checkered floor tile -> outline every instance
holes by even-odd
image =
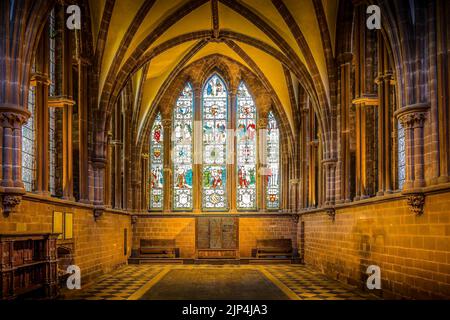
[[[306,266],[299,265],[213,265],[129,265],[123,267],[112,273],[101,278],[96,282],[79,291],[75,292],[66,293],[65,298],[75,300],[126,300],[147,284],[165,270],[170,269],[188,269],[217,268],[219,273],[221,269],[236,269],[236,273],[241,269],[253,269],[263,271],[278,281],[278,285],[291,292],[294,297],[296,296],[302,300],[356,300],[379,299],[376,296],[345,285],[337,281],[328,278],[322,274]]]

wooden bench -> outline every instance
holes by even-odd
[[[140,256],[150,257],[155,258],[177,258],[179,255],[179,248],[176,247],[176,243],[174,239],[140,239]]]
[[[279,257],[292,258],[293,254],[292,243],[292,239],[266,239],[262,240],[257,240],[256,254],[256,258],[274,258]]]

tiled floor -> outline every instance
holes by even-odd
[[[244,270],[256,270],[263,274],[266,278],[284,292],[287,297],[296,300],[349,300],[378,299],[375,296],[344,285],[334,280],[329,279],[325,276],[306,266],[300,265],[227,265],[219,266],[203,265],[128,265],[100,279],[96,282],[79,291],[71,292],[66,295],[66,299],[97,300],[130,300],[139,299],[144,296],[158,296],[158,294],[149,295],[149,291],[161,286],[154,286],[172,270],[192,270],[213,269],[217,274],[222,273],[220,279],[226,282],[227,274],[235,273]],[[190,279],[186,279],[188,284],[191,285]]]

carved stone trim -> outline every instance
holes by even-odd
[[[1,199],[3,209],[3,213],[7,218],[11,212],[21,201],[22,197],[21,195],[13,194],[3,194],[2,197],[2,201]]]
[[[300,223],[299,222],[300,215],[298,214],[294,214],[291,216],[294,223],[296,224]]]
[[[425,195],[422,193],[418,193],[416,194],[411,194],[407,196],[407,203],[411,212],[419,216],[423,214],[424,212],[425,199]]]
[[[332,220],[333,221],[335,221],[336,211],[334,207],[328,207],[326,208],[325,209],[325,210],[327,214]]]
[[[105,207],[103,206],[98,206],[94,207],[93,213],[95,221],[96,221],[103,216],[103,215],[105,211]]]
[[[132,215],[131,218],[131,223],[132,225],[136,225],[136,224],[138,220],[138,216],[136,215]]]

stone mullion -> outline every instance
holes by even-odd
[[[193,182],[193,213],[200,213],[202,205],[201,197],[202,191],[202,130],[201,123],[202,125],[201,112],[202,105],[201,102],[201,86],[197,84],[194,88],[194,107],[194,136],[193,143],[194,147]]]
[[[413,128],[414,134],[414,146],[413,144],[414,152],[414,175],[415,179],[414,184],[414,188],[421,188],[425,186],[424,167],[424,127],[425,115],[419,114],[417,119],[414,124]]]
[[[353,57],[351,53],[343,53],[338,59],[340,62],[340,96],[341,100],[340,102],[341,108],[340,112],[341,126],[340,138],[341,142],[340,167],[340,191],[338,195],[338,202],[342,203],[350,201],[350,163],[350,139],[349,135],[350,131],[349,123],[350,121],[349,114],[349,110],[351,107],[351,62]]]
[[[80,58],[78,64],[78,109],[79,143],[79,180],[80,202],[86,203],[89,202],[89,190],[88,153],[88,110],[87,112],[88,104],[88,66],[84,59]]]
[[[230,213],[237,213],[237,190],[236,171],[237,163],[236,136],[235,132],[236,126],[236,114],[237,92],[237,88],[230,88],[230,99],[228,123],[227,127],[232,134],[228,134],[228,138],[232,141],[228,141],[228,145],[232,147],[233,152],[228,151],[227,160],[227,174],[228,180],[227,187],[228,193],[230,196],[228,200],[230,205]],[[233,160],[231,164],[229,160]]]
[[[164,191],[163,212],[170,212],[172,207],[171,205],[172,201],[172,173],[171,154],[172,156],[171,147],[172,120],[169,115],[169,117],[162,119],[163,133],[164,139],[163,144],[164,142],[164,164],[163,168],[164,172],[164,182],[163,189]]]
[[[121,99],[119,99],[115,107],[113,118],[113,122],[114,130],[113,134],[114,136],[114,176],[114,209],[122,209],[122,155],[122,124],[121,103]]]
[[[309,206],[312,207],[317,205],[316,182],[316,162],[318,142],[315,138],[314,131],[315,133],[314,116],[314,111],[310,108],[308,109],[309,113],[309,156],[309,189],[308,187],[309,193],[308,199],[309,201]]]
[[[111,139],[112,139],[112,135],[108,133],[107,144],[107,161],[105,171],[105,187],[106,185],[105,194],[105,206],[106,206],[110,208],[112,207],[112,182],[113,172],[112,167],[113,163],[112,159],[113,155],[113,147],[114,149]]]
[[[141,178],[142,176],[141,182],[142,180],[141,189],[141,208],[142,210],[146,210],[149,206],[149,194],[150,190],[148,190],[149,168],[149,155],[147,154],[142,154],[141,157]]]
[[[130,145],[131,147],[130,138],[130,129],[129,125],[131,122],[131,114],[128,110],[128,105],[126,105],[123,112],[123,120],[124,118],[123,126],[123,177],[124,175],[122,187],[123,191],[123,209],[131,209],[132,206],[130,205],[131,199],[130,188],[131,184],[130,167],[131,169],[130,160]],[[124,105],[129,103],[128,95],[128,91],[125,95],[125,100]]]
[[[302,130],[301,139],[301,177],[301,188],[302,198],[301,205],[305,210],[308,206],[308,192],[307,194],[308,188],[308,151],[308,129],[307,131],[308,123],[308,110],[306,105],[302,110],[302,119],[301,132]]]
[[[448,155],[448,151],[450,148],[450,127],[449,107],[450,83],[449,77],[450,75],[450,64],[449,60],[450,52],[450,47],[449,43],[450,39],[450,27],[447,20],[450,12],[450,7],[447,0],[438,0],[437,8],[446,8],[446,10],[437,10],[437,61],[438,107],[438,115],[441,120],[439,123],[440,169],[440,176],[438,180],[439,183],[445,183],[449,181],[450,169],[450,160]]]
[[[36,170],[35,182],[36,180],[35,191],[40,194],[50,195],[49,188],[49,161],[50,157],[49,150],[49,110],[48,101],[50,80],[49,79],[49,39],[47,35],[49,32],[47,23],[43,31],[43,35],[39,42],[35,57],[37,74],[33,78],[35,85],[35,118],[36,138],[35,142]]]
[[[258,212],[263,212],[267,211],[266,199],[267,191],[267,136],[268,114],[265,112],[260,112],[258,120],[258,137],[259,141],[258,146],[259,146],[258,153],[259,153],[258,170],[257,169],[259,183],[257,185],[258,205],[257,203]]]
[[[361,122],[362,124],[361,114],[362,110],[361,109],[361,104],[356,104],[356,120],[355,118],[356,126],[356,168],[355,195],[355,199],[356,201],[360,200],[362,193],[361,188],[362,190],[362,185],[361,181],[362,177],[361,170],[362,165],[361,164],[361,156],[362,150],[361,135]]]
[[[384,98],[381,97],[379,98],[384,100],[384,124],[383,131],[384,137],[384,158],[383,156],[384,164],[384,193],[388,194],[392,192],[394,188],[392,178],[392,173],[395,162],[393,162],[393,154],[392,156],[393,145],[391,137],[391,132],[393,131],[392,118],[392,110],[394,110],[395,105],[391,105],[391,99],[393,88],[392,82],[393,78],[392,74],[385,74],[383,79],[384,93]],[[387,55],[387,50],[385,47],[385,59],[388,60]]]
[[[61,95],[68,102],[63,104],[63,199],[74,200],[73,193],[73,170],[72,125],[73,106],[74,102],[69,102],[73,95],[72,74],[72,42],[69,34],[65,28],[61,32],[63,33],[62,61],[62,90]]]

